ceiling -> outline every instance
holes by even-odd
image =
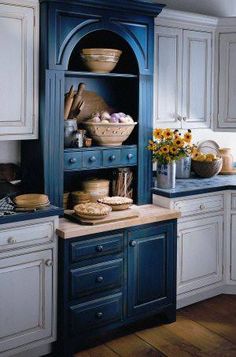
[[[168,8],[185,11],[194,12],[221,17],[229,17],[236,16],[236,0],[164,0],[162,1],[156,1],[161,3],[166,4]]]

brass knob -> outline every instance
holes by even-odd
[[[206,209],[206,207],[203,203],[202,205],[201,203],[200,208],[202,210]]]
[[[110,158],[111,161],[113,161],[117,158],[116,157],[115,155],[111,155]]]
[[[103,246],[102,245],[98,245],[97,247],[96,245],[96,251],[98,252],[102,252],[103,250]]]
[[[95,162],[96,161],[96,157],[94,156],[93,156],[89,158],[90,163],[91,162]]]
[[[70,164],[71,162],[72,164],[77,162],[77,159],[75,158],[70,158],[69,160]]]
[[[98,276],[96,279],[96,282],[101,283],[103,282],[104,278],[102,276]]]
[[[128,160],[131,160],[133,158],[133,154],[129,153],[127,156]]]
[[[135,242],[137,241],[134,240],[130,241],[129,245],[132,247],[135,247],[137,243]]]

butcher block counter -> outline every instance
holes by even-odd
[[[81,225],[77,223],[72,222],[67,219],[63,218],[60,219],[59,227],[57,230],[57,235],[61,238],[66,239],[76,237],[81,237],[97,233],[107,232],[110,231],[125,228],[146,224],[170,220],[180,218],[180,212],[164,208],[155,205],[151,205],[133,206],[131,207],[139,212],[139,217],[133,218],[126,220],[121,221],[95,225],[93,226]]]

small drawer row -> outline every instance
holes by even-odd
[[[79,151],[73,150],[69,151],[65,151],[64,156],[64,170],[84,170],[101,168],[105,168],[121,166],[133,166],[137,164],[137,147],[131,148],[123,148],[88,150]]]

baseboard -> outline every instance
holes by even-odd
[[[45,356],[51,353],[52,351],[52,344],[45,344],[47,345],[43,345],[33,348],[34,349],[29,349],[19,353],[15,354],[3,354],[3,356],[21,357],[36,357]],[[13,352],[8,352],[11,353]]]
[[[216,286],[210,286],[192,291],[190,292],[177,295],[177,309],[193,304],[198,302],[218,295],[224,293],[224,286],[220,285]]]
[[[225,285],[223,291],[224,289],[223,293],[226,294],[236,294],[236,285],[231,285],[227,284],[229,285]]]

